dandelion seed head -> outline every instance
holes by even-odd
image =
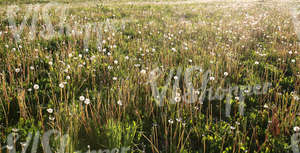
[[[35,90],[38,90],[39,89],[39,85],[37,84],[36,84],[33,86]]]
[[[85,99],[85,97],[84,96],[80,96],[79,99],[80,101],[84,101]]]
[[[90,101],[87,97],[84,101],[85,104],[88,105],[90,104]]]

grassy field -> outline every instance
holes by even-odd
[[[300,86],[298,30],[297,24],[300,17],[290,11],[300,3],[269,2],[204,2],[194,1],[190,3],[183,1],[145,2],[109,1],[70,2],[59,5],[46,2],[40,3],[33,1],[19,1],[17,6],[2,4],[0,10],[0,145],[0,153],[29,152],[47,153],[47,144],[43,143],[42,138],[48,130],[56,130],[55,136],[50,137],[49,144],[52,152],[95,152],[119,150],[119,152],[194,153],[252,153],[256,152],[273,153],[294,152],[298,145],[293,145],[294,136],[300,133],[299,98]],[[156,94],[165,92],[165,97]]]

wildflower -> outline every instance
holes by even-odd
[[[128,60],[130,58],[127,56],[125,56],[125,59]]]
[[[55,119],[55,117],[51,116],[49,116],[49,120],[54,121]]]
[[[295,59],[292,59],[291,62],[294,63],[295,63]]]
[[[192,59],[189,59],[189,62],[192,63]]]
[[[171,124],[173,124],[175,122],[171,119],[170,119],[167,121]]]
[[[229,127],[233,130],[237,129],[233,126],[231,126]]]
[[[176,118],[177,123],[178,122],[181,122],[182,120],[182,118],[180,117],[178,118]]]
[[[175,102],[180,102],[181,101],[181,97],[179,96],[177,96],[174,98]]]
[[[30,92],[32,91],[32,88],[30,88],[28,89],[26,90]]]
[[[267,109],[269,108],[267,104],[263,104],[265,105],[263,107]]]
[[[34,70],[34,66],[30,66],[30,69],[33,70]]]
[[[51,67],[53,64],[53,62],[51,61],[48,63]]]
[[[17,73],[21,72],[20,71],[20,68],[16,68],[15,71]]]
[[[174,80],[177,80],[178,78],[178,76],[174,76]]]
[[[52,112],[53,114],[53,109],[52,108],[48,108],[47,111],[47,112],[51,114]]]
[[[84,101],[84,102],[86,105],[90,104],[90,101],[87,97]]]
[[[70,76],[66,76],[66,79],[69,80],[70,80]]]
[[[296,100],[294,101],[298,101],[300,99],[298,95],[293,95],[293,98]]]
[[[79,99],[80,101],[84,101],[85,99],[85,97],[84,96],[80,96]]]
[[[12,128],[12,132],[16,132],[15,133],[19,131],[20,130],[16,128]]]
[[[8,150],[12,150],[14,147],[12,145],[8,145],[6,146]]]
[[[296,132],[299,132],[300,131],[300,127],[296,126],[292,129]]]
[[[293,52],[291,51],[287,52],[291,55]]]
[[[176,52],[176,49],[174,48],[170,49],[174,52]]]
[[[141,74],[146,74],[146,70],[142,69],[141,72]]]
[[[60,88],[64,88],[64,84],[62,83],[60,83],[59,86]]]
[[[117,79],[117,77],[113,77],[113,80],[116,81]]]
[[[39,85],[37,84],[35,84],[34,87],[35,90],[38,90],[39,89]]]
[[[121,100],[118,100],[117,103],[118,105],[122,106],[123,105]]]
[[[260,63],[257,61],[256,60],[254,64],[257,65]]]
[[[212,81],[216,79],[213,77],[208,78]]]
[[[20,144],[23,148],[24,147],[28,144],[25,142],[20,142]]]
[[[228,76],[228,72],[224,72],[224,76]]]
[[[118,61],[116,60],[115,59],[114,64],[118,64]]]

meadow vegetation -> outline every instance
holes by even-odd
[[[299,3],[239,3],[213,2],[190,4],[156,5],[146,4],[132,5],[115,2],[101,2],[97,1],[83,6],[79,3],[59,5],[67,7],[63,26],[59,7],[51,7],[48,12],[53,29],[58,32],[47,39],[39,34],[47,24],[42,16],[44,3],[41,3],[41,9],[30,12],[27,5],[21,4],[14,17],[18,28],[23,23],[25,14],[28,13],[27,24],[19,36],[20,40],[16,42],[16,32],[10,24],[7,13],[8,5],[2,5],[0,11],[0,147],[5,146],[8,135],[13,132],[18,133],[20,137],[16,143],[17,152],[21,152],[22,146],[19,142],[24,142],[29,133],[44,132],[51,129],[58,130],[62,135],[69,134],[65,152],[87,152],[93,150],[131,147],[128,152],[209,153],[213,152],[232,153],[254,152],[279,153],[291,151],[291,136],[300,131],[299,93],[300,85],[299,44],[290,9]],[[159,91],[164,90],[165,83],[173,68],[177,73],[180,66],[183,72],[193,66],[198,66],[203,69],[191,74],[195,95],[199,95],[203,92],[201,88],[204,72],[208,70],[212,72],[209,77],[208,88],[214,91],[220,87],[225,89],[234,86],[240,86],[240,92],[251,92],[254,88],[245,90],[249,86],[267,83],[271,84],[266,93],[258,95],[253,94],[244,96],[245,107],[243,116],[239,112],[240,97],[230,96],[231,109],[230,116],[226,118],[225,109],[227,99],[210,99],[208,95],[200,102],[188,103],[182,98],[176,99],[177,104],[172,103],[172,84],[179,80],[176,92],[180,97],[188,90],[183,75],[171,78],[171,84],[166,91],[166,96],[163,100],[164,106],[158,106],[153,95],[149,76],[152,70],[159,68],[162,72],[156,80]],[[60,143],[58,139],[52,139],[51,146],[58,149]],[[34,15],[38,16],[36,23],[36,31],[32,31]],[[41,143],[38,147],[38,152],[44,152]],[[95,24],[99,31],[92,31]],[[7,148],[0,152],[10,152]]]

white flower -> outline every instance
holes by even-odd
[[[146,70],[142,69],[141,72],[141,74],[146,74]]]
[[[176,52],[176,49],[174,48],[170,49],[174,52]]]
[[[231,126],[229,127],[233,130],[237,129],[233,126]]]
[[[52,108],[48,108],[47,111],[47,112],[51,114],[52,112],[53,114],[53,109]]]
[[[117,103],[118,105],[122,106],[123,105],[121,100],[118,100]]]
[[[200,92],[199,90],[195,90],[194,92],[197,96],[198,94],[199,96]]]
[[[113,80],[116,81],[117,79],[117,77],[113,77]]]
[[[239,97],[235,97],[235,100],[239,100]]]
[[[12,132],[16,132],[15,133],[19,131],[20,130],[16,128],[12,128]]]
[[[52,66],[53,64],[52,60],[51,62],[50,60],[49,65]]]
[[[115,59],[114,64],[118,64],[118,61],[116,60]]]
[[[177,80],[178,78],[178,76],[174,76],[174,80]]]
[[[6,146],[8,150],[12,150],[14,148],[13,145],[8,145]]]
[[[60,83],[59,86],[60,88],[64,88],[64,84],[62,83]]]
[[[24,147],[28,144],[25,142],[20,142],[20,144],[23,148]]]
[[[35,84],[34,87],[35,90],[38,90],[39,89],[39,85],[37,84]]]
[[[189,62],[192,63],[192,59],[189,59]]]
[[[224,76],[228,76],[228,72],[224,72]]]
[[[175,102],[180,102],[181,101],[181,97],[179,96],[177,96],[174,98]]]
[[[89,98],[85,99],[84,103],[87,105],[90,104],[90,100],[88,99]]]
[[[214,80],[216,79],[213,77],[208,78],[213,81]]]
[[[294,63],[295,63],[295,59],[292,59],[291,62]]]
[[[84,96],[80,96],[79,99],[80,101],[84,101],[85,99],[85,97]]]
[[[69,80],[70,80],[70,76],[66,76],[66,79]]]
[[[34,66],[30,66],[30,69],[33,70],[34,70]]]
[[[300,127],[296,126],[292,129],[296,132],[299,132],[300,131]]]
[[[167,121],[171,124],[173,124],[175,122],[171,119],[170,119]]]
[[[291,55],[293,52],[291,51],[287,52]]]
[[[49,120],[54,121],[55,119],[55,117],[51,116],[49,116]]]
[[[21,72],[20,71],[20,68],[16,68],[15,71],[17,73]]]
[[[31,92],[32,90],[32,88],[29,88],[27,91]]]
[[[260,63],[257,61],[256,60],[254,64],[258,65]]]
[[[128,60],[130,58],[127,56],[125,56],[125,59]]]
[[[178,122],[181,122],[182,120],[182,118],[180,117],[178,118],[176,118],[177,123]]]
[[[269,108],[267,104],[264,104],[264,108],[268,109]]]

